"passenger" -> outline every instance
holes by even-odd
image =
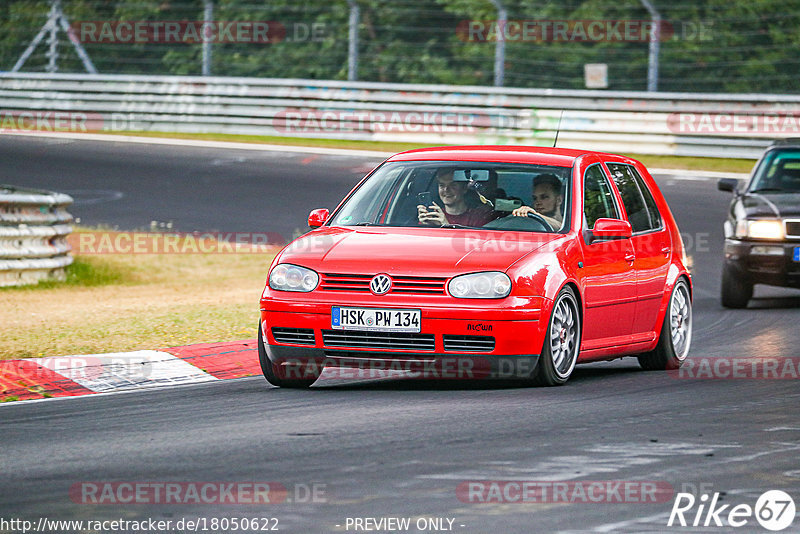
[[[533,181],[533,190],[532,201],[533,207],[523,206],[514,210],[511,215],[524,217],[531,213],[538,215],[544,219],[554,230],[558,229],[562,226],[563,218],[562,210],[563,196],[561,192],[561,181],[553,174],[548,173],[537,176]]]
[[[421,225],[440,226],[448,224],[454,224],[473,227],[479,227],[496,218],[496,214],[489,204],[478,202],[473,207],[466,196],[468,191],[467,181],[454,181],[454,171],[450,169],[440,169],[436,174],[439,197],[445,209],[434,203],[430,206],[418,205],[418,220]]]

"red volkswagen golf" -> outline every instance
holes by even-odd
[[[671,211],[649,173],[640,162],[621,156],[580,150],[532,147],[474,146],[414,150],[392,156],[361,181],[332,213],[320,208],[309,215],[310,232],[290,243],[274,258],[260,302],[259,353],[263,374],[271,384],[284,387],[309,387],[326,367],[376,372],[400,371],[404,376],[436,378],[514,378],[545,386],[565,384],[576,364],[635,355],[644,369],[668,369],[680,366],[689,352],[692,330],[692,288],[682,241]]]

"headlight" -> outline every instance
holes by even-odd
[[[274,290],[304,292],[309,292],[317,287],[319,280],[319,275],[314,271],[310,269],[290,264],[280,264],[271,271],[269,278],[269,287]]]
[[[765,239],[780,240],[784,238],[782,222],[779,220],[742,220],[737,222],[736,231],[736,237],[746,237],[756,239]]]
[[[448,287],[448,291],[453,297],[460,298],[502,298],[508,296],[511,290],[511,280],[505,273],[499,272],[485,272],[457,276],[450,280]]]

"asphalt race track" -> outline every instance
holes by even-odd
[[[674,496],[655,502],[584,502],[474,503],[456,491],[460,484],[471,481],[649,481],[691,493],[719,494],[720,504],[753,506],[765,490],[780,489],[800,499],[800,379],[684,379],[673,374],[641,371],[634,359],[578,367],[568,385],[558,388],[524,388],[502,384],[400,380],[319,382],[308,392],[272,388],[261,378],[41,402],[22,402],[0,407],[0,516],[39,519],[182,519],[276,518],[281,532],[354,532],[346,518],[411,518],[411,533],[418,518],[450,518],[453,532],[766,532],[752,517],[744,527],[667,527]],[[310,208],[334,207],[343,194],[378,161],[352,157],[139,145],[1,136],[0,182],[65,191],[77,199],[71,211],[86,224],[106,224],[126,229],[149,227],[150,221],[172,222],[176,230],[275,232],[288,236],[304,226]],[[694,263],[694,330],[691,358],[797,357],[798,292],[760,287],[748,310],[724,310],[718,302],[723,217],[730,196],[717,191],[715,179],[657,176],[677,219]],[[70,487],[85,482],[278,482],[288,489],[288,502],[264,504],[148,504],[88,505],[70,499]],[[311,486],[318,489],[317,499],[306,498]],[[255,323],[258,295],[252,295]],[[798,519],[786,532],[800,530]],[[693,521],[697,506],[685,515]]]

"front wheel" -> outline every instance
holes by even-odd
[[[749,300],[753,297],[753,284],[748,280],[743,277],[731,266],[725,265],[723,269],[721,281],[721,302],[724,307],[731,308],[746,308]]]
[[[532,377],[534,384],[542,386],[552,386],[563,385],[569,378],[575,366],[579,352],[581,336],[581,321],[577,299],[573,290],[567,286],[560,291],[553,306],[547,331],[537,367]]]
[[[319,372],[310,373],[310,369],[305,369],[305,373],[301,375],[310,378],[294,379],[288,379],[282,376],[284,373],[283,369],[279,366],[274,365],[268,356],[265,349],[261,324],[259,324],[258,331],[258,348],[259,360],[263,375],[270,384],[278,387],[298,389],[310,387],[319,377]]]
[[[652,351],[638,356],[639,363],[642,368],[648,370],[666,370],[679,368],[685,360],[690,348],[692,331],[692,304],[688,284],[685,279],[680,278],[674,286],[666,312],[656,348]]]

